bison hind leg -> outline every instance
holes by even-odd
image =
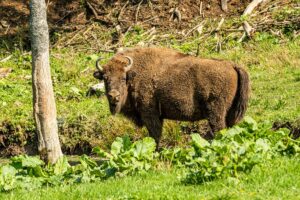
[[[208,117],[208,121],[211,128],[211,131],[203,137],[206,139],[211,140],[214,138],[216,132],[217,132],[225,128],[226,128],[226,110],[222,107],[218,109],[217,107],[216,107],[209,112]]]

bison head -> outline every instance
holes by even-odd
[[[107,98],[108,98],[110,110],[112,114],[115,114],[120,112],[122,107],[125,103],[127,98],[128,91],[127,90],[127,73],[130,69],[132,67],[133,61],[131,57],[125,56],[119,56],[111,59],[107,64],[103,66],[103,68],[99,65],[100,57],[96,62],[96,67],[98,70],[94,73],[94,77],[100,80],[104,80],[106,93]]]

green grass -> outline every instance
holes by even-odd
[[[30,191],[18,190],[7,193],[0,193],[0,199],[137,199],[213,199],[217,200],[238,199],[271,199],[300,199],[300,157],[278,157],[268,161],[261,166],[256,166],[251,173],[242,175],[237,179],[221,179],[199,185],[184,185],[179,178],[182,174],[182,170],[172,168],[164,163],[155,171],[145,174],[120,178],[99,182],[57,187],[47,187]],[[222,52],[215,52],[217,37],[190,36],[181,40],[180,34],[169,33],[168,37],[157,37],[155,45],[169,47],[190,54],[195,54],[199,42],[200,46],[200,57],[212,58],[219,58],[231,60],[246,68],[250,74],[252,91],[247,114],[258,121],[300,121],[300,38],[291,38],[293,25],[289,25],[282,31],[286,34],[282,39],[267,33],[256,33],[252,39],[243,43],[237,43],[241,33],[227,33],[222,31],[218,33],[222,41]],[[93,146],[109,147],[116,137],[127,134],[134,139],[139,139],[147,135],[147,131],[143,129],[137,129],[127,120],[120,116],[112,117],[109,112],[106,98],[87,97],[86,93],[89,87],[98,82],[93,78],[95,51],[81,51],[71,48],[51,49],[51,67],[58,113],[60,139],[65,152],[76,152],[76,148],[86,152]],[[0,79],[0,150],[15,145],[23,147],[35,140],[32,114],[31,63],[31,58],[29,54],[25,54],[15,46],[8,47],[4,39],[0,45],[0,59],[12,54],[12,58],[6,62],[0,63],[0,67],[12,68],[13,72],[6,78]],[[168,121],[164,126],[163,145],[184,145],[187,137],[183,134],[178,123]],[[141,42],[147,43],[153,36],[143,35],[146,31],[139,27],[133,27],[133,30],[126,35],[123,42],[123,46],[135,46]],[[274,17],[280,20],[289,18],[291,8],[294,14],[300,14],[291,6],[284,9],[275,10]],[[110,30],[98,34],[99,44],[106,44],[111,36]],[[230,27],[240,19],[226,19],[223,27]],[[96,55],[104,57],[103,63],[113,55],[106,53],[100,53]],[[214,21],[209,28],[215,28],[218,22]],[[90,48],[91,43],[85,43],[84,47]],[[16,41],[9,41],[7,44],[12,44]],[[0,159],[1,163],[8,161]]]
[[[106,53],[98,54],[90,53],[84,54],[71,49],[54,49],[51,53],[51,67],[58,113],[60,136],[64,149],[68,152],[76,152],[76,147],[84,151],[92,146],[100,145],[107,148],[115,137],[126,134],[130,135],[133,139],[138,139],[148,134],[145,129],[140,130],[134,127],[131,122],[119,116],[114,118],[109,112],[106,98],[86,97],[88,88],[98,82],[92,76],[94,69],[94,59],[99,55],[104,57],[103,63],[113,55]],[[268,120],[273,121],[287,120],[294,121],[299,118],[300,108],[300,58],[300,39],[293,39],[285,38],[283,43],[280,39],[266,33],[259,33],[252,40],[242,45],[233,40],[224,41],[223,50],[219,53],[214,51],[215,42],[213,38],[204,41],[200,48],[200,56],[226,59],[231,60],[246,68],[250,72],[252,90],[249,109],[246,114],[258,121]],[[15,51],[11,60],[2,64],[2,67],[11,67],[14,71],[6,79],[0,79],[0,108],[1,112],[0,119],[0,130],[8,135],[10,141],[22,146],[26,145],[29,133],[34,134],[32,114],[31,77],[30,56]],[[173,145],[184,144],[186,137],[181,134],[180,126],[173,122],[168,122],[164,127],[163,141],[164,145]],[[158,45],[174,48],[187,53],[195,53],[199,39],[195,37],[191,37],[182,42],[175,39],[163,41]],[[138,32],[134,32],[127,37],[135,38],[130,45],[136,45],[141,39]],[[10,129],[6,129],[9,124]]]
[[[300,193],[300,170],[299,166],[300,162],[299,158],[295,158],[279,157],[256,168],[247,176],[243,175],[237,179],[222,179],[200,185],[185,185],[179,181],[179,176],[183,174],[181,170],[160,170],[137,176],[126,177],[117,179],[110,179],[106,181],[93,183],[81,184],[70,186],[52,187],[29,191],[19,190],[0,194],[0,199],[69,199],[157,199],[246,199],[260,199],[264,200],[268,199],[272,200],[277,199],[299,199]]]
[[[244,175],[238,179],[222,179],[199,185],[184,185],[179,181],[182,170],[170,169],[164,165],[159,169],[143,175],[127,177],[100,182],[57,187],[52,187],[28,191],[19,190],[6,193],[0,193],[0,199],[264,199],[300,199],[300,158],[281,157],[267,162],[261,167],[257,167],[248,175]],[[197,45],[200,41],[200,57],[211,57],[231,60],[246,68],[250,74],[252,90],[249,107],[247,114],[258,121],[268,120],[273,122],[282,120],[295,121],[300,119],[300,39],[285,38],[281,39],[266,33],[257,33],[252,40],[242,43],[237,43],[235,36],[230,37],[223,34],[222,52],[215,52],[216,38],[212,37],[208,38],[190,37],[180,42],[175,35],[170,34],[169,38],[162,39],[157,45],[170,47],[186,53],[195,54],[197,49]],[[60,140],[65,151],[70,152],[75,151],[77,147],[84,149],[99,145],[104,148],[109,146],[116,137],[127,134],[134,139],[139,139],[148,134],[145,129],[137,129],[127,120],[120,116],[112,117],[109,112],[106,98],[86,97],[87,89],[98,81],[93,78],[95,52],[81,53],[70,48],[63,48],[51,50],[51,68],[55,91],[58,114]],[[22,147],[33,141],[34,129],[32,115],[31,78],[31,57],[27,54],[23,55],[17,50],[12,52],[13,56],[8,62],[0,63],[0,67],[8,67],[14,70],[8,77],[0,80],[0,133],[6,137],[1,138],[0,149],[15,143]],[[182,134],[180,127],[177,123],[168,121],[164,126],[163,145],[184,145],[187,136]],[[134,46],[143,40],[143,30],[135,30],[124,38],[125,45]],[[104,62],[113,54],[100,53],[96,55],[105,57]],[[7,57],[0,53],[1,58]]]

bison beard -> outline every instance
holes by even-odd
[[[250,88],[248,75],[246,71],[238,67],[233,63],[228,61],[212,59],[203,59],[183,54],[170,49],[160,48],[134,48],[117,53],[102,69],[96,62],[98,70],[94,73],[94,77],[105,82],[106,93],[112,114],[119,112],[132,120],[136,125],[141,126],[145,125],[149,132],[150,136],[154,138],[158,147],[161,136],[163,123],[163,119],[179,120],[186,121],[195,121],[203,119],[207,119],[211,128],[212,132],[205,137],[212,140],[215,132],[227,127],[232,126],[241,120],[246,112],[248,99]],[[113,108],[120,108],[116,110]]]

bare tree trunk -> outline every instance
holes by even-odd
[[[30,29],[31,39],[32,61],[32,71],[33,93],[33,109],[38,138],[38,147],[41,158],[47,162],[51,163],[55,163],[62,154],[58,136],[58,130],[56,116],[56,108],[49,63],[49,37],[47,21],[45,0],[30,0]]]

